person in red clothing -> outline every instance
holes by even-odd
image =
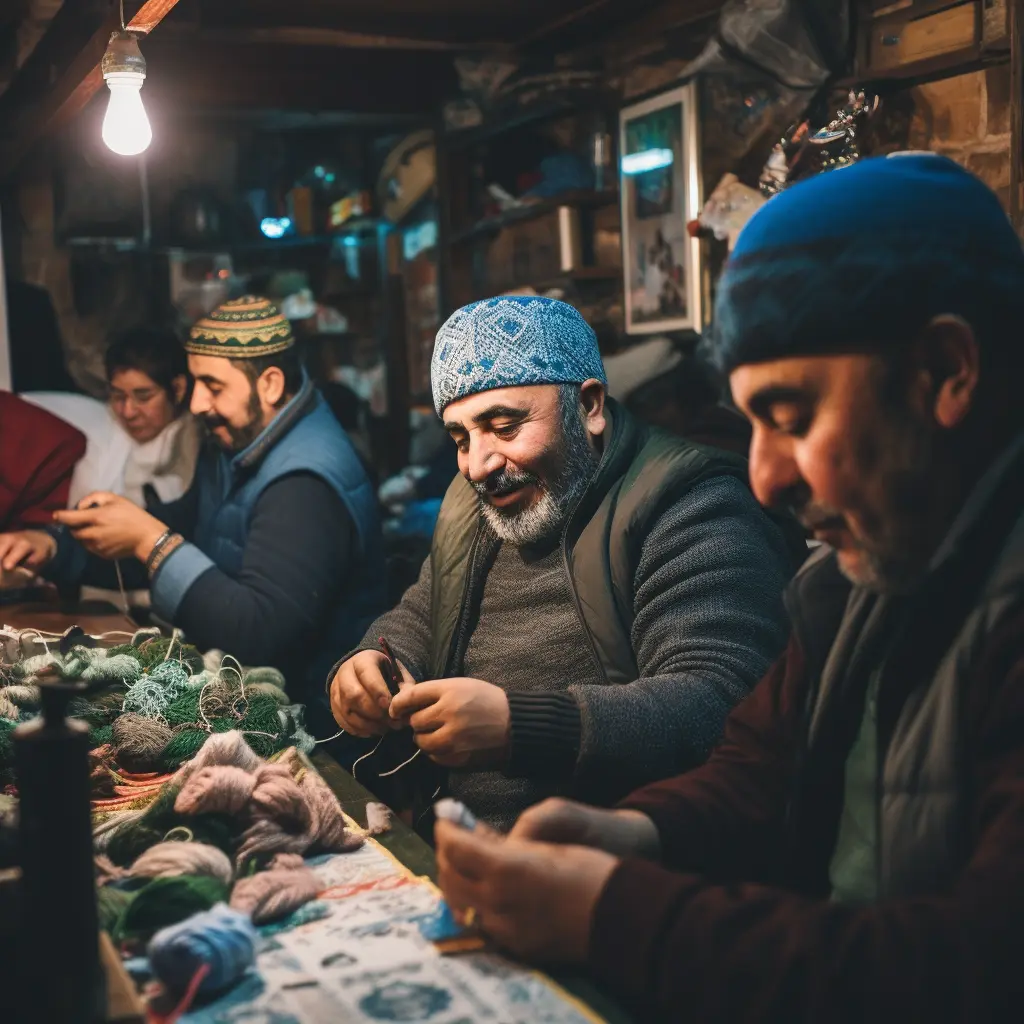
[[[437,823],[439,882],[454,912],[524,959],[579,966],[645,1020],[759,1024],[919,1022],[973,1024],[1021,1019],[1024,984],[1018,953],[1024,911],[1024,406],[1020,401],[1024,351],[1009,329],[1024,316],[1024,251],[992,192],[952,162],[929,154],[900,154],[815,177],[773,198],[748,224],[724,273],[717,296],[713,350],[751,426],[750,482],[762,503],[790,506],[823,544],[786,591],[792,631],[785,654],[727,720],[723,739],[708,761],[685,775],[639,789],[613,811],[553,800],[526,811],[508,837]]]
[[[64,421],[8,392],[0,392],[0,533],[48,525],[52,522],[53,512],[66,508],[71,478],[75,465],[85,453],[86,443],[84,435]],[[4,569],[14,568],[5,561]]]

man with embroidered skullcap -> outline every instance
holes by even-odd
[[[147,575],[154,612],[163,620],[178,627],[200,648],[220,648],[248,665],[274,665],[283,671],[293,700],[307,701],[311,725],[322,734],[333,723],[323,693],[323,681],[339,650],[355,644],[383,605],[383,566],[376,501],[357,454],[300,365],[289,323],[268,299],[246,297],[224,304],[194,326],[185,345],[194,386],[190,409],[208,428],[211,442],[200,455],[192,488],[180,502],[145,511],[121,496],[97,492],[84,498],[77,509],[54,516],[64,527],[48,570],[55,578],[86,581],[100,569],[85,551],[104,559],[137,559],[124,565],[124,581]],[[111,583],[109,563],[103,581]]]
[[[606,378],[593,331],[573,307],[548,298],[504,297],[473,304],[455,312],[438,333],[431,368],[434,404],[457,448],[460,473],[444,498],[429,558],[399,606],[373,624],[358,652],[340,662],[330,690],[336,720],[358,737],[405,731],[422,755],[407,771],[449,769],[423,789],[428,797],[440,784],[492,824],[507,828],[525,807],[556,792],[609,802],[643,781],[665,777],[701,762],[718,739],[724,718],[777,654],[784,639],[781,590],[794,564],[783,530],[763,512],[748,489],[745,460],[642,427],[605,395]],[[389,667],[377,641],[387,638],[405,682],[393,701],[381,674]]]
[[[581,965],[634,1008],[638,1019],[757,1024],[923,1021],[950,1024],[1018,1020],[1024,995],[1017,944],[1024,915],[1024,474],[1024,351],[1016,334],[1024,317],[1024,251],[994,194],[952,161],[928,153],[867,160],[796,185],[767,202],[742,232],[718,290],[713,350],[753,428],[750,481],[761,502],[789,506],[826,546],[803,566],[786,597],[793,630],[784,654],[726,723],[724,739],[703,767],[634,792],[614,811],[551,801],[526,813],[507,840],[437,824],[440,882],[450,905],[521,956]]]

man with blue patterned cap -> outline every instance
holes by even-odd
[[[1020,1020],[1023,989],[1019,952],[1024,902],[1024,350],[1024,251],[994,194],[955,163],[936,155],[913,154],[867,161],[811,179],[771,199],[745,228],[719,285],[713,349],[752,428],[751,482],[762,503],[790,506],[825,546],[804,565],[786,596],[793,629],[786,650],[752,694],[728,718],[722,743],[701,768],[633,792],[614,812],[552,801],[526,812],[507,839],[437,823],[439,877],[449,905],[520,956],[579,964],[637,1009],[636,1019],[758,1024],[861,1022],[959,1024]]]
[[[643,428],[605,395],[606,380],[594,333],[573,306],[547,298],[504,297],[476,303],[456,312],[438,333],[432,364],[434,406],[458,448],[460,471],[443,502],[429,560],[399,606],[372,625],[359,652],[341,663],[330,687],[334,714],[344,730],[362,737],[409,729],[422,758],[410,770],[447,768],[447,777],[427,786],[427,797],[442,783],[485,821],[507,828],[528,805],[558,793],[607,803],[638,785],[701,763],[717,740],[725,717],[777,654],[785,638],[781,591],[794,563],[781,529],[763,512],[749,491],[745,460]],[[388,664],[378,644],[383,635],[398,661],[405,684],[393,701],[382,676]]]

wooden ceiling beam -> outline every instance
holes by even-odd
[[[0,155],[0,179],[8,177],[38,141],[77,115],[103,86],[100,62],[112,32],[120,28],[120,17],[115,3],[97,4],[82,0],[65,0],[65,4],[0,102],[0,134],[5,140]],[[125,5],[128,29],[147,36],[175,7],[179,0],[128,0]],[[52,80],[48,88],[40,83]]]
[[[199,27],[184,24],[167,26],[161,34],[176,40],[194,39],[233,46],[262,45],[333,48],[363,50],[423,51],[445,53],[456,53],[471,50],[497,50],[503,45],[496,42],[483,40],[470,43],[464,43],[428,38],[414,38],[340,29],[303,26],[216,28]]]

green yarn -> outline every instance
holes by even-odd
[[[96,897],[100,929],[109,933],[114,931],[118,921],[134,898],[136,894],[110,885],[106,885],[98,889]]]
[[[174,771],[186,761],[191,760],[199,751],[207,739],[209,734],[200,729],[183,729],[176,732],[172,739],[163,750],[161,758],[166,769]]]
[[[18,723],[8,719],[0,718],[0,781],[4,784],[14,782],[13,749],[13,739],[12,734]]]
[[[122,655],[126,655],[138,660],[138,649],[130,644],[123,644],[113,646],[107,650],[108,659]]]
[[[181,786],[164,785],[157,797],[141,817],[123,825],[111,836],[105,852],[112,862],[120,866],[127,866],[148,848],[163,841],[168,832],[177,827],[189,829],[195,841],[212,845],[233,857],[237,843],[239,824],[227,815],[218,814],[180,815],[174,809],[174,803]]]
[[[287,706],[292,702],[284,690],[272,683],[266,682],[251,682],[247,680],[245,686],[245,692],[247,696],[258,694],[269,696],[274,698],[280,706]]]
[[[136,652],[143,668],[149,670],[160,664],[173,662],[182,665],[187,669],[186,676],[202,671],[204,667],[202,656],[193,645],[183,644],[176,638],[159,637],[145,640]]]
[[[141,665],[138,658],[126,653],[122,653],[95,661],[86,668],[83,677],[91,682],[121,683],[125,685],[130,685],[138,681],[142,673]]]
[[[92,749],[112,743],[112,725],[101,725],[91,729],[89,735]]]
[[[250,684],[261,684],[266,683],[283,690],[287,687],[284,674],[272,666],[249,668],[245,673],[244,679],[247,689]]]
[[[242,732],[247,743],[258,755],[265,758],[287,745],[278,712],[278,702],[273,698],[260,693],[238,704],[237,709],[244,715],[237,728]],[[257,735],[264,732],[270,735]]]
[[[181,663],[171,660],[161,662],[149,669],[147,674],[150,679],[161,683],[173,691],[176,696],[188,688],[189,672]]]
[[[124,909],[116,925],[114,937],[117,942],[145,942],[162,928],[182,921],[198,912],[210,909],[214,905],[229,898],[230,890],[221,880],[205,875],[184,875],[154,879],[141,889]]]

